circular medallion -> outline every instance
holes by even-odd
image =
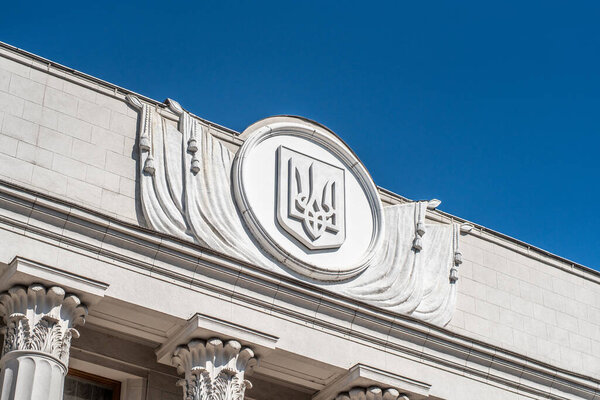
[[[368,267],[379,244],[383,229],[382,208],[377,189],[364,166],[342,140],[320,125],[296,117],[273,117],[257,122],[246,129],[241,136],[247,139],[236,155],[233,167],[233,188],[237,206],[245,222],[260,245],[278,260],[300,274],[319,280],[340,280],[352,277]]]

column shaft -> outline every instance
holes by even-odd
[[[0,396],[0,400],[10,400],[14,399],[23,400],[61,400],[63,395],[63,389],[65,376],[67,371],[64,365],[58,360],[53,357],[40,353],[39,354],[28,351],[14,351],[7,354],[0,362],[0,366],[2,370],[0,377],[0,387],[2,391]]]

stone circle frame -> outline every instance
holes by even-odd
[[[261,247],[279,261],[301,275],[324,281],[341,281],[355,276],[370,266],[381,242],[384,231],[383,209],[377,188],[366,168],[350,148],[335,134],[318,126],[299,122],[291,118],[287,121],[281,121],[282,117],[271,117],[259,122],[265,124],[252,131],[256,124],[248,128],[242,135],[249,135],[237,153],[233,162],[232,173],[233,192],[236,204],[248,228]],[[340,158],[349,170],[353,171],[365,194],[370,207],[373,224],[373,231],[369,245],[362,258],[354,264],[339,270],[332,270],[301,260],[288,252],[273,238],[269,234],[258,218],[249,203],[243,178],[244,162],[250,152],[262,142],[272,137],[290,134],[313,141],[327,149]],[[268,123],[272,119],[278,122]]]

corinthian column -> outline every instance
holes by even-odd
[[[177,347],[172,358],[173,365],[175,365],[179,374],[184,374],[185,378],[178,381],[178,385],[183,387],[184,400],[201,400],[214,399],[243,400],[246,388],[252,388],[251,383],[243,378],[245,371],[255,363],[254,352],[249,348],[241,346],[239,342],[231,340],[224,343],[219,339],[213,338],[206,341],[197,339],[191,340],[187,345]]]
[[[6,292],[0,293],[0,313],[6,326],[4,330],[4,341],[0,363],[1,372],[0,379],[0,400],[62,400],[64,379],[67,372],[70,346],[72,337],[78,337],[79,333],[73,327],[78,324],[83,324],[87,309],[77,296],[65,293],[62,288],[55,286],[48,288],[38,284],[33,284],[28,287],[14,286]]]

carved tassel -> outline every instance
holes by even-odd
[[[143,104],[143,114],[144,118],[142,132],[140,138],[139,146],[142,151],[150,151],[151,149],[150,131],[151,127],[151,112],[147,104]]]
[[[462,265],[462,254],[459,249],[459,237],[458,237],[460,230],[457,224],[453,224],[453,242],[454,254],[453,265],[450,270],[450,276],[449,278],[451,283],[455,283],[458,279],[458,268],[461,263]]]
[[[196,156],[196,154],[194,154],[192,158],[191,165],[191,171],[195,174],[197,174],[200,170],[200,164],[199,160]]]
[[[154,175],[155,171],[155,168],[154,159],[152,155],[153,154],[149,154],[144,164],[144,171],[149,174]]]
[[[416,236],[413,242],[413,249],[419,251],[423,250],[422,249],[422,240],[420,236]]]
[[[194,153],[197,152],[198,148],[197,141],[194,135],[188,141],[188,149],[187,147],[188,152]]]
[[[422,236],[426,233],[425,229],[423,207],[423,202],[417,202],[415,209],[415,237],[413,241],[413,250],[418,251],[422,251],[423,246]]]
[[[458,270],[456,267],[452,267],[450,271],[450,275],[449,280],[450,278],[451,283],[455,283],[458,279]]]
[[[190,133],[190,137],[187,144],[187,151],[192,154],[191,169],[192,173],[197,174],[200,170],[200,162],[196,154],[198,150],[197,131],[202,129],[198,121],[193,121]],[[191,120],[191,116],[188,114],[186,114],[186,117]]]
[[[423,236],[425,233],[425,228],[424,223],[420,222],[418,222],[417,225],[416,230],[419,235],[419,236]]]
[[[144,135],[140,137],[140,141],[139,145],[141,150],[144,151],[149,151],[150,149],[150,141],[147,135]]]
[[[148,105],[141,102],[137,96],[128,93],[125,97],[129,104],[141,111],[141,125],[139,147],[141,151],[150,151],[151,144],[149,135],[150,123],[150,114]]]

